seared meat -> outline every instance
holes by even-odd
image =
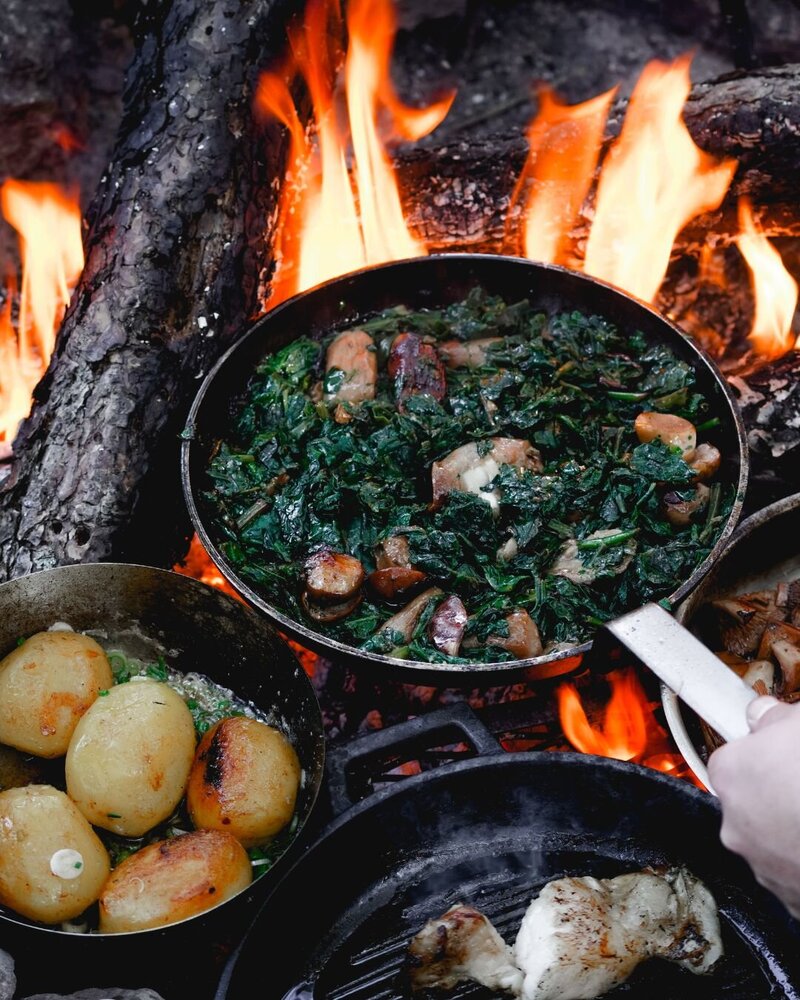
[[[716,904],[705,886],[683,869],[671,869],[663,875],[643,871],[606,880],[589,877],[559,879],[547,884],[525,913],[514,947],[515,960],[525,974],[521,1000],[591,1000],[625,981],[641,961],[656,956],[670,960],[695,973],[707,972],[723,952]]]
[[[515,468],[539,471],[543,469],[539,452],[526,440],[497,437],[478,443],[472,442],[456,449],[443,459],[433,463],[432,472],[433,502],[437,506],[446,494],[452,491],[461,491],[475,494],[489,504],[496,512],[499,508],[500,497],[498,490],[488,491],[482,489],[495,478],[503,465],[509,465]]]
[[[348,554],[335,552],[329,549],[321,549],[309,556],[305,564],[305,585],[311,599],[320,602],[339,602],[352,598],[362,586],[365,576],[363,567],[359,560]]]
[[[443,365],[434,346],[413,333],[401,333],[392,342],[387,365],[388,374],[394,382],[397,404],[400,411],[404,410],[406,401],[410,396],[425,394],[442,401],[446,392],[446,378]]]
[[[427,578],[424,572],[408,567],[395,566],[375,570],[368,578],[370,586],[379,597],[390,603],[398,603],[423,584]]]
[[[490,989],[503,990],[518,995],[522,984],[522,974],[512,961],[511,950],[485,916],[473,908],[459,904],[452,907],[439,919],[429,921],[412,940],[409,949],[409,964],[411,983],[414,990],[433,988],[451,989],[462,981],[474,981]]]
[[[330,389],[324,394],[327,402],[355,404],[375,398],[377,379],[377,356],[372,338],[363,330],[351,330],[340,333],[329,345],[326,356],[326,383]],[[346,422],[349,417],[344,407],[337,407],[336,419],[340,422]]]
[[[392,535],[379,544],[376,553],[376,565],[378,569],[382,569],[394,567],[411,567],[411,560],[409,544],[407,537],[403,535]]]

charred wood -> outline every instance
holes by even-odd
[[[274,55],[266,35],[271,14],[285,14],[281,0],[176,0],[148,7],[137,27],[138,45],[127,79],[123,117],[112,159],[90,211],[86,267],[67,314],[49,370],[36,392],[35,407],[15,442],[18,457],[0,495],[0,578],[64,563],[121,558],[143,561],[169,560],[180,506],[177,473],[178,436],[182,413],[200,378],[256,310],[259,266],[268,255],[262,241],[283,149],[276,134],[257,137],[250,108],[251,87],[258,68]],[[158,482],[150,475],[167,454],[173,474]],[[275,45],[283,45],[283,30],[275,32]]]

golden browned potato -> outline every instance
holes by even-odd
[[[26,917],[49,924],[56,924],[76,917],[98,898],[110,871],[108,853],[90,825],[67,795],[49,785],[31,785],[0,792],[0,902]]]
[[[228,833],[212,830],[199,830],[148,846],[127,858],[114,870],[99,899],[100,931],[108,933],[135,931],[158,927],[188,918],[218,905],[248,886],[252,879],[252,867],[247,853],[235,837]]]
[[[76,727],[66,757],[67,792],[91,823],[124,836],[137,838],[171,815],[184,793],[195,750],[195,733],[191,713],[182,699],[169,685],[148,679],[131,681],[111,688],[106,696],[98,698]]]
[[[110,688],[113,683],[112,672],[103,648],[90,637],[72,631],[54,631],[35,634],[0,661],[0,742],[41,757],[51,758],[64,756],[76,724],[98,696],[98,692]]]
[[[274,837],[292,819],[300,780],[301,767],[293,747],[280,731],[262,722],[244,717],[222,719],[205,734],[197,749],[187,788],[187,805],[195,827],[229,831],[246,847],[264,844]]]

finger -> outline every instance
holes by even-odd
[[[798,706],[782,703],[770,696],[763,696],[751,701],[747,708],[747,720],[752,732],[756,732],[768,726],[784,720],[795,712]]]

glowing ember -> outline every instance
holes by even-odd
[[[672,247],[678,232],[694,217],[719,207],[737,167],[734,160],[719,161],[701,151],[694,143],[682,119],[682,109],[691,88],[689,72],[690,57],[684,56],[669,64],[653,61],[646,67],[633,91],[621,133],[604,162],[597,192],[594,218],[586,250],[585,271],[620,287],[644,301],[654,300],[667,269]]]
[[[269,305],[325,280],[369,264],[427,254],[427,248],[412,236],[403,217],[395,176],[379,132],[379,122],[388,117],[395,136],[416,139],[432,131],[446,116],[454,95],[424,109],[405,108],[392,89],[389,66],[396,25],[391,0],[353,0],[348,4],[347,21],[349,44],[346,55],[343,50],[341,22],[337,0],[309,0],[303,24],[290,30],[291,69],[304,78],[313,108],[313,135],[307,135],[302,126],[289,90],[291,71],[264,73],[256,95],[256,108],[286,125],[290,133],[289,170],[278,213],[278,238],[275,246],[276,272],[272,284]],[[352,175],[347,168],[348,151],[353,150]]]
[[[29,413],[32,391],[46,369],[54,347],[56,334],[70,297],[70,287],[77,281],[83,266],[83,251],[81,239],[81,219],[77,193],[67,193],[56,184],[7,180],[0,188],[0,205],[3,215],[19,234],[23,274],[19,303],[19,317],[16,334],[11,321],[10,303],[15,289],[9,282],[7,302],[0,320],[0,448],[7,450],[13,440],[19,423]]]
[[[553,263],[568,264],[564,251],[565,240],[589,191],[600,151],[605,123],[616,88],[582,104],[571,106],[561,103],[552,91],[543,87],[539,94],[539,111],[528,131],[529,154],[516,191],[530,183],[524,217],[523,247],[525,255],[531,259]]]
[[[745,199],[739,199],[739,221],[741,233],[735,240],[747,263],[752,275],[755,304],[755,314],[749,338],[756,352],[767,360],[779,357],[800,343],[800,337],[797,344],[792,331],[792,323],[798,300],[798,285],[785,268],[778,252],[769,242],[756,225],[749,202]]]

